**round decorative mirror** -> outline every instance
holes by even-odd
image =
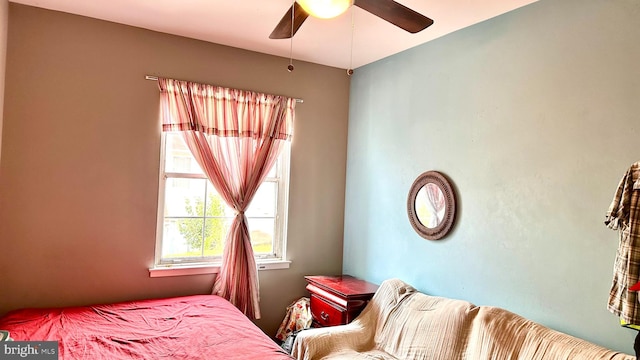
[[[436,171],[428,171],[417,177],[410,190],[407,202],[407,209],[410,222],[415,231],[424,238],[431,240],[437,240],[443,238],[452,228],[455,218],[456,203],[453,189],[450,183],[444,175]]]

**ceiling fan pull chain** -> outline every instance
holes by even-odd
[[[291,16],[291,27],[290,48],[290,59],[289,64],[287,67],[288,72],[292,72],[295,68],[293,64],[292,56],[293,50],[293,42],[294,28],[295,8],[295,0],[292,1]]]
[[[354,11],[354,7],[352,6],[350,10],[351,12],[351,35],[350,54],[350,58],[349,67],[347,70],[347,75],[350,76],[354,73],[354,71],[352,67],[353,65],[353,57],[354,37],[355,28]]]

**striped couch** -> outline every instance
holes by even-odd
[[[619,353],[543,326],[501,308],[484,306],[476,306],[466,301],[450,299],[423,294],[401,280],[393,279],[383,282],[374,296],[360,316],[347,325],[306,330],[299,333],[294,343],[292,356],[300,360],[329,359],[386,359],[489,360],[533,360],[537,359],[554,360],[582,359],[587,360],[635,360],[635,356]]]

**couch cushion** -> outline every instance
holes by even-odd
[[[400,360],[383,351],[379,350],[373,350],[358,352],[350,349],[346,349],[341,351],[332,353],[317,360]]]
[[[503,309],[495,307],[482,306],[473,320],[471,333],[467,345],[467,359],[475,359],[548,360],[618,360],[616,359],[635,360],[633,357],[607,349],[578,338],[551,329]]]
[[[376,347],[400,359],[462,359],[465,345],[471,323],[477,311],[477,307],[469,302],[465,301],[432,296],[416,292],[402,301],[402,303],[391,311],[385,322],[379,322],[375,337]]]

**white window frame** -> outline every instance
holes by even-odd
[[[162,131],[161,136],[157,219],[155,252],[154,265],[149,269],[151,277],[214,273],[218,272],[221,260],[221,256],[207,258],[203,261],[196,261],[192,258],[179,258],[168,261],[162,259],[162,246],[164,227],[164,210],[167,179],[172,178],[206,179],[206,175],[189,173],[170,173],[165,172],[166,156],[166,133]],[[290,155],[291,149],[290,142],[286,142],[276,164],[276,178],[266,178],[265,181],[274,181],[277,185],[277,192],[274,237],[272,254],[256,254],[255,258],[259,270],[277,269],[288,268],[290,263],[287,259],[286,253],[288,214],[289,177],[290,173]]]

